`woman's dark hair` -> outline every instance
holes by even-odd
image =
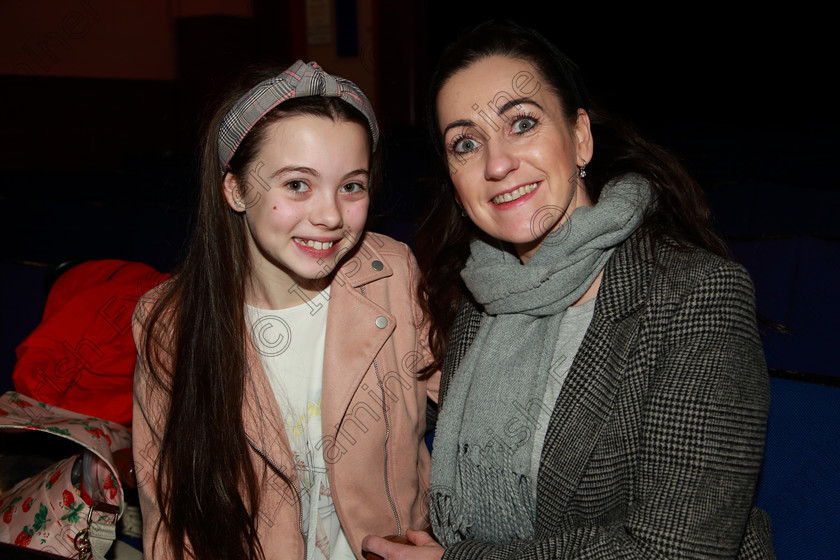
[[[220,122],[240,98],[259,82],[281,73],[277,70],[250,71],[226,94],[209,122],[203,139],[199,202],[195,223],[185,259],[172,279],[161,289],[149,314],[140,317],[147,336],[140,355],[149,368],[154,383],[150,390],[159,392],[167,407],[163,412],[165,428],[161,437],[156,493],[161,513],[159,529],[165,529],[173,556],[179,560],[186,556],[185,542],[194,557],[203,559],[230,558],[253,559],[265,557],[256,532],[261,480],[251,459],[242,414],[248,372],[246,347],[251,344],[244,315],[246,286],[252,269],[248,248],[248,231],[243,214],[232,211],[225,198],[218,148]],[[297,98],[281,103],[257,122],[237,150],[228,167],[241,186],[246,183],[269,126],[287,116],[307,115],[359,123],[368,134],[369,146],[373,145],[367,120],[359,111],[337,98],[312,96]],[[378,156],[371,154],[370,185],[373,191],[379,180]]]
[[[583,183],[591,202],[596,203],[605,184],[624,174],[635,173],[646,178],[652,187],[654,200],[647,212],[641,228],[653,242],[669,243],[681,249],[699,247],[723,256],[727,254],[725,244],[709,227],[709,211],[702,189],[674,156],[662,148],[645,140],[626,122],[598,108],[588,94],[577,65],[538,32],[515,23],[490,21],[474,27],[446,48],[431,79],[427,105],[427,123],[436,155],[436,179],[430,205],[418,231],[416,250],[421,271],[420,298],[430,321],[430,344],[435,360],[424,372],[428,373],[440,367],[447,349],[449,332],[460,301],[467,293],[459,275],[469,254],[469,243],[480,232],[470,221],[462,217],[456,203],[437,115],[437,95],[445,84],[457,73],[488,57],[503,56],[527,61],[535,67],[548,88],[557,95],[570,125],[575,123],[579,109],[585,109],[589,114],[595,150]]]

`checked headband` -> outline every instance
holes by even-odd
[[[223,174],[238,146],[256,122],[277,105],[292,98],[312,96],[338,97],[360,111],[367,119],[372,134],[373,148],[377,145],[379,134],[378,126],[370,102],[361,90],[353,82],[324,72],[316,62],[306,63],[299,60],[279,75],[262,82],[250,90],[223,119],[220,129],[218,150]]]

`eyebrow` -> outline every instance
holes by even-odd
[[[500,116],[502,115],[513,107],[524,104],[530,104],[535,106],[541,110],[544,110],[542,106],[532,98],[517,98],[506,102],[497,109],[496,113]]]
[[[442,132],[442,136],[445,137],[449,130],[454,128],[465,127],[471,127],[476,125],[472,120],[466,119],[460,119],[450,123],[446,126]]]
[[[319,172],[314,169],[308,167],[302,166],[286,166],[278,169],[269,176],[269,179],[274,179],[274,178],[289,172],[300,173],[311,175],[316,177],[320,176]]]
[[[344,179],[346,179],[357,176],[362,175],[366,177],[369,177],[369,171],[366,169],[361,168],[356,170],[348,172],[349,173],[345,174]]]
[[[270,175],[269,180],[287,173],[301,173],[310,175],[316,177],[320,177],[320,173],[315,169],[303,166],[286,166],[277,170]],[[354,170],[347,173],[343,176],[342,180],[352,177],[362,175],[369,178],[369,170],[362,168],[358,169]]]
[[[537,102],[531,98],[522,97],[508,101],[496,109],[496,114],[501,116],[512,108],[524,104],[530,104],[535,106],[539,109],[544,111],[543,107]],[[477,125],[472,119],[458,119],[446,125],[442,132],[442,137],[445,137],[450,129],[463,127],[473,127]]]

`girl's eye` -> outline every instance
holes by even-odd
[[[364,191],[367,188],[362,184],[357,182],[353,182],[347,184],[342,187],[342,191],[346,193],[356,193]]]
[[[452,143],[452,148],[455,153],[468,153],[474,151],[478,148],[479,144],[474,140],[470,138],[456,138]]]
[[[513,124],[513,132],[517,134],[522,134],[529,131],[535,127],[537,123],[535,118],[530,117],[522,117],[515,120]]]
[[[305,192],[310,189],[307,184],[303,181],[297,180],[291,180],[286,185],[288,189],[294,192]]]

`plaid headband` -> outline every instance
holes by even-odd
[[[324,72],[316,62],[307,64],[299,60],[279,75],[262,82],[248,92],[225,117],[221,124],[219,138],[219,156],[223,173],[240,144],[256,122],[277,105],[291,98],[313,96],[338,97],[360,111],[367,119],[372,134],[373,148],[377,145],[379,133],[377,124],[371,104],[360,88],[350,81]]]

